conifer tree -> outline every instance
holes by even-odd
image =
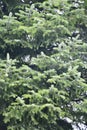
[[[81,0],[80,1],[56,0],[41,0],[31,1],[31,2],[27,0],[23,1],[15,1],[11,8],[11,1],[5,1],[6,7],[8,11],[9,15],[1,9],[3,17],[0,20],[0,116],[1,122],[0,127],[4,127],[4,124],[7,128],[7,130],[75,130],[73,125],[77,125],[80,123],[87,124],[87,114],[86,110],[87,106],[87,39],[86,35],[87,29],[87,20],[86,8],[84,5],[85,1]],[[72,120],[68,123],[67,119]],[[4,8],[4,3],[1,3],[3,6]]]

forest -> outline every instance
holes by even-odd
[[[0,130],[87,130],[87,0],[0,0]]]

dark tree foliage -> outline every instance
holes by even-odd
[[[87,2],[83,0],[31,0],[13,0],[15,1],[7,0],[1,0],[0,3],[0,129],[9,130],[74,130],[74,125],[78,125],[80,123],[87,125],[87,35]]]

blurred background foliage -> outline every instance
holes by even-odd
[[[13,0],[15,1],[7,0],[1,0],[0,3],[0,122],[0,129],[9,130],[74,130],[74,124],[78,127],[78,123],[83,123],[86,128],[87,122],[87,73],[87,16],[87,2],[83,0],[45,0]],[[69,118],[70,122],[66,119]]]

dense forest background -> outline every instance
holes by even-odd
[[[0,3],[0,130],[74,130],[74,126],[76,126],[78,130],[82,130],[80,123],[87,126],[87,0],[1,0]],[[85,130],[86,128],[82,128]]]

